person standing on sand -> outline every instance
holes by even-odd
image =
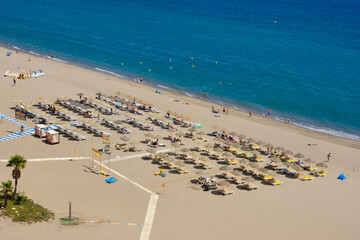
[[[269,109],[267,114],[268,118],[271,114],[271,109]]]
[[[290,118],[287,118],[287,123],[290,124]]]
[[[142,83],[143,82],[143,78],[141,76],[140,78],[140,82]]]
[[[252,115],[252,111],[250,109],[249,111],[249,117],[253,116]]]
[[[203,97],[202,96],[202,93],[200,91],[199,93],[199,98]]]
[[[226,110],[224,105],[223,108],[223,114],[225,114]]]
[[[327,156],[327,161],[325,162],[329,162],[330,160],[331,154],[330,152]]]
[[[206,93],[203,93],[205,94],[203,95],[205,100],[207,97]]]
[[[13,82],[13,86],[16,86],[16,79],[14,77]]]
[[[287,123],[287,117],[285,117],[284,122],[285,123]]]

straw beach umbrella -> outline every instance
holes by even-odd
[[[265,147],[273,149],[271,148],[273,148],[275,147],[271,144],[266,144]]]
[[[221,167],[218,169],[226,172],[232,170],[232,168],[228,165],[226,165]]]
[[[180,148],[180,144],[177,142],[173,143],[170,145],[175,148],[175,153],[177,156],[177,149]]]
[[[318,163],[315,165],[321,168],[328,168],[328,165],[326,163],[322,162]]]
[[[255,142],[257,143],[255,144],[258,144],[260,146],[264,145],[266,143],[264,141],[260,140]]]
[[[236,137],[238,134],[235,132],[231,132],[228,134],[234,137]]]
[[[195,139],[194,142],[198,144],[198,148],[201,146],[199,145],[203,142],[199,139]]]
[[[210,152],[210,148],[214,147],[213,146],[212,144],[208,143],[206,144],[205,145],[206,149],[207,147],[208,152]]]
[[[130,137],[126,136],[122,136],[124,137],[119,138],[125,142],[126,145],[127,143],[127,142],[131,140]]]
[[[315,163],[316,162],[312,159],[310,158],[306,158],[308,159],[302,160],[305,162],[311,164],[311,163]]]
[[[287,155],[293,155],[293,152],[290,150],[285,150],[283,153]]]
[[[103,95],[101,92],[96,92],[98,93],[94,94],[100,97]]]
[[[147,148],[146,150],[149,154],[150,153],[149,159],[150,158],[152,158],[152,154],[156,154],[157,151],[155,149],[151,148]]]
[[[293,156],[296,158],[300,158],[298,159],[303,158],[306,156],[302,155],[304,154],[298,153]]]
[[[230,185],[230,183],[229,182],[225,180],[222,180],[218,182],[218,185],[224,188],[227,187],[231,186]]]
[[[248,177],[244,177],[243,180],[247,182],[254,182],[255,180],[253,177],[249,176]]]
[[[284,148],[280,146],[279,146],[275,148],[275,150],[280,151],[284,151]]]
[[[190,152],[190,149],[188,148],[183,148],[179,150],[184,153],[185,153],[185,154]]]
[[[216,125],[214,125],[210,127],[213,128],[215,131],[220,129],[220,126]]]
[[[256,141],[256,140],[252,138],[248,138],[247,141],[253,143]]]
[[[236,176],[242,176],[242,173],[241,172],[236,170],[232,170],[231,172],[230,170],[230,173]]]
[[[175,164],[176,165],[179,167],[182,167],[186,165],[181,161],[176,161]]]

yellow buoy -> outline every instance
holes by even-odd
[[[171,62],[171,59],[168,60]]]
[[[169,68],[172,69],[172,67]]]
[[[121,63],[122,66],[125,64]]]
[[[274,23],[277,23],[277,21],[274,21]]]
[[[151,69],[149,69],[149,72],[151,72]]]
[[[217,60],[216,63],[217,64],[218,64]]]
[[[194,68],[194,65],[192,65],[192,68]]]
[[[139,63],[142,64],[142,62]]]
[[[191,57],[191,60],[193,60],[193,57]]]

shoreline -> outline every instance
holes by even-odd
[[[77,65],[70,62],[50,58],[45,55],[40,55],[36,56],[35,54],[26,52],[26,50],[11,46],[10,49],[18,52],[31,58],[32,57],[44,59],[44,60],[68,66],[73,68],[100,74],[106,76],[111,76],[107,80],[113,78],[117,81],[125,83],[134,84],[138,87],[146,89],[153,92],[157,89],[161,89],[164,94],[171,96],[171,95],[175,96],[183,101],[199,105],[208,108],[210,112],[212,105],[218,105],[214,108],[220,108],[221,110],[223,106],[211,101],[204,100],[204,98],[191,97],[184,94],[160,87],[155,83],[151,85],[151,82],[139,83],[119,74],[114,73],[114,76],[110,71],[106,72],[107,70],[102,71],[91,67],[82,66],[82,64]],[[253,121],[269,127],[274,126],[279,126],[283,128],[295,131],[301,135],[311,137],[320,140],[322,140],[337,144],[354,148],[360,149],[360,141],[353,139],[347,138],[309,129],[305,127],[297,126],[293,124],[285,124],[281,121],[263,116],[253,112],[251,119]],[[249,119],[248,113],[240,109],[229,106],[230,114],[243,119]],[[4,52],[9,51],[9,48],[2,46],[0,47]],[[222,116],[224,114],[220,113],[218,114]],[[44,70],[46,74],[46,69],[44,69]]]

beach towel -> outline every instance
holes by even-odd
[[[105,181],[110,184],[111,183],[117,182],[118,180],[116,178],[112,177],[111,178],[107,178]]]

